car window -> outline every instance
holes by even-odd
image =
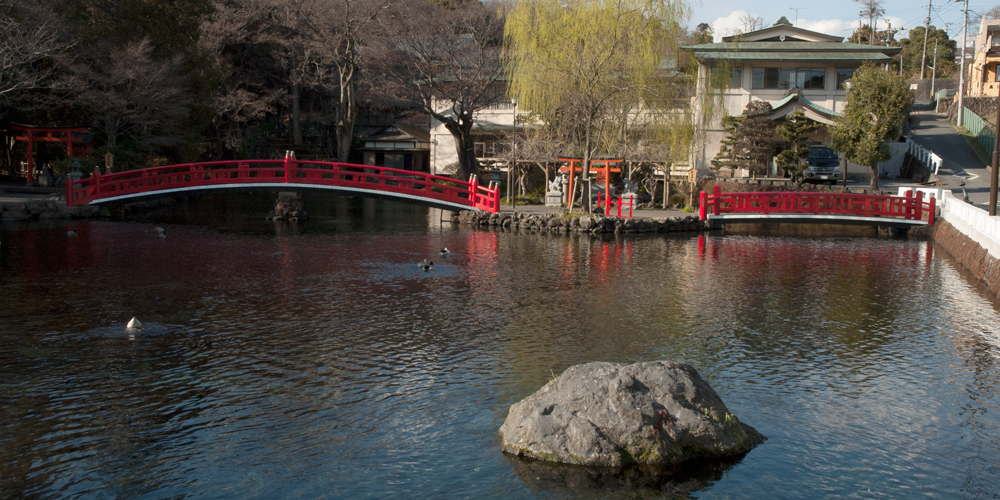
[[[823,159],[838,159],[836,152],[832,148],[824,147],[810,147],[809,156],[810,158]]]

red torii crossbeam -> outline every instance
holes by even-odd
[[[33,183],[34,177],[33,142],[66,142],[68,156],[79,156],[73,145],[83,145],[86,141],[81,137],[74,137],[73,133],[87,131],[86,127],[39,127],[24,125],[15,125],[11,128],[24,135],[15,135],[15,141],[27,141],[27,183]],[[80,153],[87,154],[85,150],[81,150]]]
[[[591,171],[597,172],[597,182],[605,184],[605,193],[608,193],[609,174],[620,172],[622,169],[613,167],[611,165],[624,161],[620,159],[590,159]],[[583,163],[583,158],[565,157],[559,157],[557,161],[569,163],[569,166],[564,166],[559,168],[560,171],[569,171],[569,177],[568,190],[571,201],[574,194],[573,187],[574,173],[583,171],[582,165],[576,166]]]

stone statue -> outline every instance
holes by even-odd
[[[557,195],[555,194],[562,195],[562,184],[561,180],[557,177],[552,180],[552,181],[548,183],[548,194]]]
[[[562,206],[563,188],[562,186],[564,181],[560,177],[556,177],[552,181],[548,182],[548,188],[546,194],[545,205],[551,207],[558,207]]]
[[[637,186],[634,182],[627,178],[622,179],[623,187],[623,193],[635,193],[637,190]]]

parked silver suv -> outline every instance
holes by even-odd
[[[841,177],[840,166],[840,160],[836,153],[832,148],[821,146],[810,146],[807,159],[808,165],[804,172],[804,181],[809,182],[836,184]]]

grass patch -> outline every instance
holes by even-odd
[[[992,162],[991,156],[979,142],[971,133],[970,131],[963,127],[956,127],[970,148],[976,155],[982,164],[983,164],[988,170]]]

